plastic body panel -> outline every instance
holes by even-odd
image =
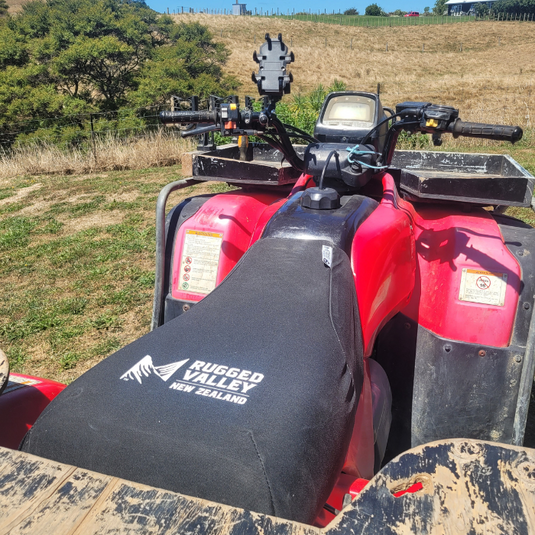
[[[411,209],[414,225],[418,266],[417,282],[411,302],[404,312],[423,327],[444,338],[496,347],[507,347],[510,343],[517,308],[521,281],[521,268],[505,245],[499,228],[495,220],[484,209],[474,209],[469,213],[462,212],[461,208],[454,206],[436,206],[418,205],[414,208],[406,203]],[[492,273],[506,274],[507,280],[503,306],[464,301],[460,299],[463,269]]]
[[[381,331],[376,348],[378,360],[387,372],[393,392],[393,428],[386,458],[391,458],[414,445],[445,438],[462,437],[511,443],[514,439],[515,409],[522,400],[519,385],[533,304],[532,275],[527,265],[522,269],[513,252],[523,261],[533,250],[533,241],[523,229],[512,231],[500,226],[488,211],[478,208],[467,211],[456,205],[434,205],[412,204],[399,200],[399,206],[410,214],[416,239],[417,267],[414,290],[410,303]],[[461,300],[463,283],[463,270],[506,276],[503,291],[503,305]]]
[[[221,249],[217,269],[216,285],[220,283],[236,264],[243,254],[249,247],[258,221],[265,209],[274,202],[280,199],[280,195],[268,193],[246,193],[239,191],[217,195],[205,202],[202,207],[179,228],[174,237],[174,243],[172,261],[171,289],[170,293],[173,299],[198,302],[207,294],[196,292],[186,291],[180,288],[180,265],[185,237],[187,231],[196,231],[222,235]]]
[[[416,266],[414,237],[410,218],[406,211],[399,208],[396,189],[392,176],[386,173],[383,178],[383,186],[384,194],[380,204],[365,222],[358,229],[352,244],[351,255],[363,332],[364,353],[367,357],[371,354],[376,335],[382,326],[408,303],[414,287]]]
[[[48,404],[66,387],[62,384],[54,381],[19,374],[11,373],[9,382],[5,390],[0,396],[0,446],[16,449],[26,433],[31,427]]]
[[[373,212],[377,207],[377,202],[369,198],[357,195],[341,197],[341,208],[320,210],[305,208],[300,204],[302,193],[297,193],[288,200],[273,216],[266,225],[262,237],[272,238],[277,237],[298,240],[327,240],[343,249],[349,257],[356,230]]]

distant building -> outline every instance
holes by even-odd
[[[491,10],[493,3],[498,0],[448,0],[446,3],[448,10],[447,14],[452,16],[469,15],[475,15],[475,4],[486,4]]]
[[[232,7],[232,14],[235,15],[246,15],[246,4],[240,4],[239,5],[238,0],[236,0],[236,2]]]

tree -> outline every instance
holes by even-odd
[[[366,7],[365,11],[365,15],[370,16],[383,16],[384,12],[376,3],[374,3]]]
[[[435,6],[433,8],[433,12],[435,15],[442,16],[447,9],[446,2],[448,0],[436,0]]]
[[[489,13],[489,8],[487,4],[483,2],[481,2],[475,4],[475,10],[476,16],[481,17],[487,16]]]
[[[408,12],[403,11],[399,9],[397,9],[391,14],[398,17],[402,17]]]
[[[338,91],[347,91],[347,86],[343,81],[335,80],[331,86],[327,88],[320,84],[313,89],[310,93],[305,94],[297,93],[291,99],[278,102],[276,109],[278,118],[284,123],[289,123],[307,132],[312,135],[322,105],[328,93]]]
[[[357,9],[355,8],[350,8],[350,9],[345,10],[343,14],[348,16],[352,16],[359,15],[359,13]]]
[[[493,12],[498,13],[535,14],[535,0],[499,0],[493,4],[492,7]]]
[[[423,15],[425,16],[429,16],[430,14],[430,8],[428,7],[424,7],[424,11]]]
[[[172,93],[185,97],[194,92],[204,98],[212,93],[223,94],[236,86],[235,79],[225,78],[221,69],[229,53],[223,45],[214,43],[208,30],[199,24],[175,24],[170,17],[160,16],[139,0],[39,0],[25,4],[19,16],[7,19],[0,29],[0,123],[51,117],[59,117],[91,112],[116,111],[123,107],[163,103]],[[35,131],[50,126],[33,122]],[[77,126],[78,130],[84,126],[80,122]]]

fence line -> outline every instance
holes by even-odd
[[[129,138],[139,132],[146,134],[157,131],[161,128],[158,112],[168,108],[168,106],[150,106],[145,108],[129,109],[123,109],[115,111],[87,112],[62,116],[36,117],[19,121],[0,123],[0,148],[4,153],[14,146],[31,143],[48,143],[67,146],[72,145],[79,145],[89,141],[93,142],[97,138],[111,136]]]
[[[254,11],[249,11],[244,15],[239,16],[260,17],[277,17],[287,19],[349,26],[374,27],[411,26],[435,24],[444,24],[483,21],[497,21],[504,22],[508,21],[529,22],[535,21],[535,13],[490,13],[484,16],[470,15],[466,13],[455,15],[446,15],[422,14],[418,17],[407,17],[394,15],[382,16],[356,15],[345,15],[339,11],[330,13],[325,12],[301,12],[295,13],[295,9],[291,14],[289,8],[286,13],[278,9],[255,8]],[[167,14],[179,15],[186,14],[233,15],[232,10],[228,9],[218,9],[196,8],[180,6],[173,10],[167,9]]]

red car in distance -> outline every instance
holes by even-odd
[[[404,17],[420,17],[419,12],[413,11],[411,11],[404,15]]]

